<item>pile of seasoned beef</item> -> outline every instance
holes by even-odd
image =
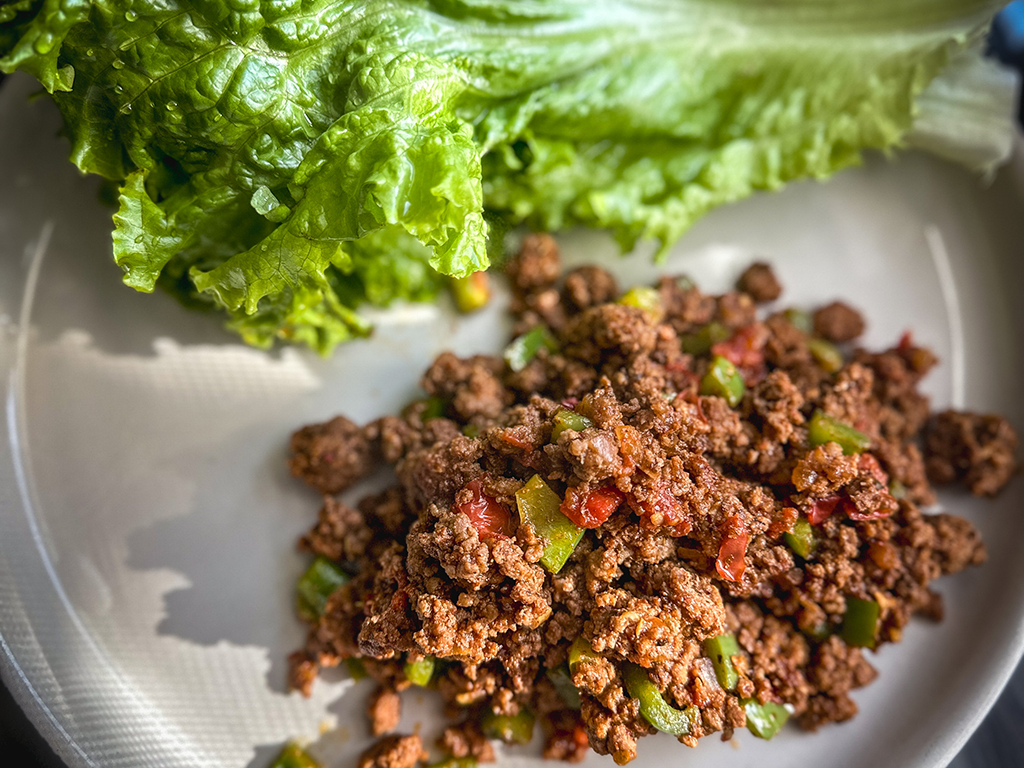
[[[318,522],[300,543],[318,559],[299,590],[310,630],[306,648],[292,656],[292,685],[308,694],[319,669],[345,662],[380,686],[369,707],[373,733],[388,734],[400,720],[400,691],[413,684],[436,687],[454,720],[438,744],[452,757],[493,761],[492,737],[525,742],[536,718],[545,731],[544,756],[578,762],[590,748],[623,764],[635,758],[637,738],[664,729],[691,747],[706,734],[746,727],[767,738],[791,715],[806,729],[851,718],[858,710],[849,693],[876,677],[861,648],[897,641],[912,614],[941,619],[942,601],[929,582],[985,560],[985,547],[970,521],[921,511],[935,499],[929,482],[963,481],[974,494],[995,494],[1017,470],[1015,433],[1001,417],[949,412],[933,415],[917,384],[937,360],[905,335],[897,347],[876,353],[851,346],[865,326],[858,312],[838,302],[809,313],[794,309],[763,315],[757,304],[777,300],[782,289],[768,266],[754,263],[731,293],[707,296],[683,276],[622,293],[613,275],[596,266],[581,267],[562,278],[557,245],[549,236],[532,235],[509,264],[517,338],[502,357],[440,355],[421,380],[428,397],[362,428],[343,417],[297,431],[292,442],[292,472],[325,494]],[[363,757],[363,767],[410,768],[426,756],[418,736],[390,736]],[[381,463],[393,465],[398,484],[351,507],[335,497]]]

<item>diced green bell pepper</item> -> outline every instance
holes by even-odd
[[[361,659],[355,658],[348,658],[345,661],[349,674],[353,680],[357,681],[367,677],[368,673]]]
[[[858,454],[868,449],[871,444],[870,438],[864,433],[817,410],[813,415],[809,424],[809,439],[812,446],[819,446],[831,442],[839,444],[845,455]]]
[[[568,662],[570,674],[574,673],[577,663],[584,660],[600,658],[599,654],[595,652],[590,642],[586,640],[583,636],[578,636],[573,642],[569,650]]]
[[[704,640],[704,648],[713,665],[719,684],[726,690],[734,690],[740,678],[731,657],[740,655],[740,650],[736,637],[731,634],[724,634]]]
[[[822,369],[829,373],[835,373],[842,369],[844,363],[844,359],[841,351],[835,345],[828,341],[820,338],[810,338],[807,343],[810,353],[814,359]]]
[[[808,520],[802,517],[797,519],[793,526],[793,530],[784,534],[784,540],[791,550],[800,557],[806,560],[810,557],[817,543],[813,528]]]
[[[553,418],[553,427],[551,435],[551,443],[557,442],[558,437],[567,430],[572,431],[579,432],[593,426],[593,422],[587,417],[566,408],[561,408],[555,414]]]
[[[585,531],[567,518],[560,510],[561,500],[539,476],[535,475],[521,488],[516,492],[517,507],[521,520],[532,524],[537,535],[546,540],[540,562],[550,573],[558,573],[564,565],[582,538]]]
[[[841,636],[848,646],[874,648],[876,643],[876,638],[881,609],[878,601],[847,597],[846,608],[841,631]]]
[[[894,478],[890,483],[888,489],[891,496],[896,500],[900,500],[906,497],[908,490],[904,483]]]
[[[452,295],[459,311],[465,313],[473,312],[485,306],[490,298],[490,281],[486,272],[479,271],[462,278],[450,278],[449,285]]]
[[[813,320],[811,315],[806,311],[796,308],[789,308],[782,313],[791,325],[806,334],[811,334],[813,331]]]
[[[425,656],[417,660],[406,662],[403,669],[406,679],[414,685],[421,687],[425,687],[429,685],[435,669],[435,659],[430,656]]]
[[[753,698],[742,701],[746,715],[746,724],[749,731],[757,737],[767,740],[775,736],[791,715],[784,705],[772,702],[762,704]]]
[[[559,347],[557,341],[545,326],[539,325],[515,339],[509,344],[504,353],[504,358],[510,369],[515,372],[521,371],[535,358],[541,348],[546,348],[551,352],[557,352]]]
[[[275,762],[272,764],[271,768],[320,768],[319,764],[301,748],[295,744],[288,744],[282,751]]]
[[[430,397],[423,401],[425,405],[421,413],[421,420],[425,423],[431,420],[444,417],[446,404],[443,399],[435,397]]]
[[[323,557],[317,557],[297,583],[297,606],[300,616],[308,621],[316,621],[323,614],[327,601],[336,590],[350,580],[350,576],[343,571],[335,564]]]
[[[535,720],[533,713],[526,709],[521,709],[519,713],[513,716],[503,715],[497,715],[491,712],[485,714],[481,723],[481,728],[484,734],[490,738],[500,739],[506,743],[527,744],[532,740]]]
[[[682,710],[677,709],[666,702],[664,696],[651,681],[646,670],[628,661],[622,673],[626,689],[630,697],[638,700],[641,714],[645,720],[658,730],[677,736],[684,736],[690,733],[699,714],[697,708],[692,706]]]
[[[804,633],[807,637],[816,642],[824,642],[832,633],[829,623],[824,621],[812,627],[804,630]]]
[[[712,321],[693,334],[684,335],[680,339],[681,350],[695,357],[709,353],[714,344],[728,340],[732,332],[720,322]]]
[[[573,683],[567,664],[558,667],[546,670],[546,675],[563,700],[570,709],[577,710],[581,709],[581,700],[579,691]]]
[[[655,322],[659,322],[664,316],[664,310],[659,291],[651,287],[638,286],[630,289],[617,300],[619,304],[638,308],[646,312]]]
[[[745,383],[742,376],[731,362],[722,356],[715,356],[711,366],[701,381],[700,395],[723,397],[732,408],[738,405],[742,399],[745,392]]]

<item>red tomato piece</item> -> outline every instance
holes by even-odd
[[[851,520],[860,521],[883,519],[890,516],[892,512],[885,510],[877,510],[867,513],[863,513],[859,512],[853,502],[848,499],[844,499],[842,505],[843,510]]]
[[[718,558],[716,560],[716,570],[723,579],[734,582],[740,582],[745,571],[745,555],[750,536],[745,532],[725,539],[720,546]]]
[[[464,490],[471,494],[468,499],[456,505],[457,511],[467,516],[476,529],[481,539],[488,539],[497,536],[511,536],[513,532],[512,518],[508,509],[497,501],[483,493],[482,484],[478,478],[465,485]]]
[[[577,525],[583,528],[597,528],[602,524],[618,509],[625,497],[623,493],[613,486],[583,491],[572,487],[568,488],[565,499],[562,503],[560,508],[563,514]]]
[[[712,354],[724,357],[741,370],[748,384],[757,382],[764,376],[766,371],[763,348],[768,338],[768,333],[765,327],[759,324],[754,324],[738,329],[730,339],[713,345],[711,349]]]
[[[769,539],[776,539],[784,533],[791,531],[799,516],[798,510],[793,507],[785,507],[773,518],[766,533]]]
[[[870,473],[882,486],[888,486],[889,478],[875,457],[869,453],[862,453],[858,458],[858,471]]]
[[[808,513],[808,521],[813,525],[819,524],[829,517],[834,511],[841,499],[838,495],[814,501]]]
[[[679,500],[670,493],[669,489],[663,486],[655,489],[649,495],[642,499],[631,495],[630,504],[642,518],[641,522],[647,528],[670,528],[673,536],[686,536],[692,528],[692,521],[683,516],[683,507]]]

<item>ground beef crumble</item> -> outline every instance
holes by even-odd
[[[532,234],[508,265],[518,334],[544,324],[557,342],[514,371],[500,357],[440,355],[421,380],[428,398],[361,428],[343,417],[299,430],[292,439],[292,472],[326,495],[318,520],[300,546],[352,575],[310,620],[307,647],[291,656],[291,685],[308,696],[319,668],[356,660],[378,684],[367,710],[375,736],[397,728],[408,662],[434,657],[433,681],[454,720],[437,743],[450,756],[492,762],[493,718],[537,717],[544,734],[544,757],[577,763],[590,748],[623,764],[636,757],[637,739],[655,731],[628,690],[625,669],[638,665],[671,707],[695,712],[682,743],[744,727],[750,705],[783,704],[807,730],[850,719],[858,710],[849,693],[875,679],[875,671],[843,625],[852,600],[878,607],[869,645],[897,641],[914,613],[940,620],[943,606],[930,581],[985,561],[985,547],[971,522],[953,516],[924,514],[920,507],[934,501],[931,483],[962,482],[974,495],[995,495],[1017,471],[1017,435],[1002,417],[946,411],[930,417],[928,401],[916,387],[936,359],[906,336],[897,347],[877,353],[847,348],[841,369],[822,367],[820,344],[853,342],[865,329],[860,313],[839,301],[822,307],[802,323],[788,311],[761,318],[756,304],[778,300],[782,289],[768,264],[755,263],[740,276],[735,293],[705,295],[687,279],[663,278],[655,290],[656,306],[623,299],[612,275],[593,265],[562,274],[556,241]],[[586,527],[578,544],[557,572],[545,564],[552,544],[517,507],[517,494],[536,475],[562,500],[561,512]],[[425,757],[419,737],[391,735],[363,754],[358,768],[412,768]],[[382,463],[393,465],[398,484],[351,507],[334,497]],[[723,688],[705,641],[729,633],[738,641],[734,683]],[[745,390],[733,405],[706,383],[716,360],[728,360],[745,380]],[[868,449],[815,440],[812,421],[823,416],[859,432]],[[569,669],[568,662],[580,642],[587,650]],[[800,525],[808,532],[804,549],[794,543]]]

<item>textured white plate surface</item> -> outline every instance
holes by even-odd
[[[46,101],[27,102],[31,84],[15,77],[0,90],[0,420],[0,661],[5,680],[59,753],[73,766],[267,766],[282,741],[299,736],[331,767],[345,768],[368,742],[362,709],[370,686],[338,678],[318,684],[310,701],[285,691],[285,658],[304,638],[291,607],[293,585],[305,562],[292,542],[316,517],[318,498],[289,477],[284,466],[287,438],[294,427],[341,412],[361,421],[397,409],[416,395],[419,373],[446,347],[463,354],[500,349],[507,329],[500,302],[471,319],[458,319],[444,307],[414,306],[380,314],[376,337],[345,346],[329,361],[293,348],[266,353],[243,347],[211,318],[185,311],[164,295],[141,296],[122,286],[109,256],[110,213],[97,202],[95,179],[82,178],[67,161],[55,110]],[[687,271],[706,289],[725,290],[754,255],[772,260],[787,288],[784,301],[806,305],[842,297],[861,307],[869,319],[868,346],[890,345],[908,328],[944,361],[926,382],[935,402],[1006,413],[1021,428],[1021,354],[1024,350],[1024,163],[1019,155],[989,188],[965,172],[923,156],[906,156],[896,164],[877,159],[826,184],[805,183],[713,213],[692,230],[660,268],[643,253],[621,261],[605,237],[577,232],[562,239],[569,264],[600,259],[626,283],[651,280],[659,271]],[[809,735],[790,727],[769,744],[742,733],[728,745],[709,737],[693,752],[662,736],[641,741],[637,768],[671,763],[722,768],[799,766],[933,768],[946,763],[976,726],[1013,668],[1024,642],[1024,481],[994,504],[946,493],[940,502],[979,525],[991,550],[988,565],[939,583],[948,605],[944,624],[911,623],[904,641],[873,656],[881,678],[855,696],[863,712],[851,723]],[[434,731],[434,699],[410,695],[402,727]],[[505,750],[503,765],[539,765],[528,750]]]

